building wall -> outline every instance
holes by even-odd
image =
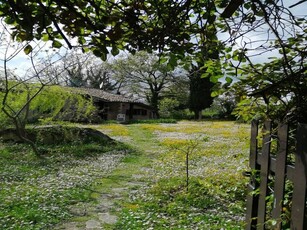
[[[153,119],[154,118],[152,110],[148,109],[149,108],[145,108],[139,105],[134,105],[133,108],[133,120],[151,119]],[[127,111],[126,112],[127,114]]]
[[[120,114],[125,117],[125,121],[129,121],[130,119],[130,114],[131,104],[129,103],[107,103],[106,105],[107,119],[110,120],[117,120],[118,116],[118,114]],[[132,119],[135,120],[150,119],[154,118],[153,113],[150,109],[141,106],[137,104],[134,104],[132,110],[133,111],[132,115]]]
[[[100,117],[105,120],[118,120],[118,115],[120,114],[125,117],[125,121],[130,121],[130,113],[131,105],[130,103],[110,102],[97,102],[96,104],[102,112],[99,113]],[[152,110],[146,107],[137,104],[133,104],[132,107],[132,112],[133,110],[132,116],[132,120],[136,120],[149,119],[155,118],[153,113]]]

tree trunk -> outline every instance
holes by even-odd
[[[132,103],[130,103],[129,113],[128,117],[129,115],[129,120],[132,120],[133,118],[133,112],[134,104]]]
[[[151,101],[151,105],[154,109],[154,111],[156,115],[156,116],[159,120],[160,115],[159,114],[158,108],[159,98],[159,93],[156,92],[152,92]]]
[[[199,120],[199,110],[195,110],[193,111],[194,115],[194,118],[195,120]]]
[[[198,120],[201,120],[202,118],[202,111],[201,109],[198,113]]]

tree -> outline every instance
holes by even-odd
[[[175,99],[165,97],[167,98],[163,98],[159,103],[159,113],[162,118],[174,118],[175,113],[176,109],[179,105],[179,101]]]
[[[10,127],[12,126],[16,129],[16,133],[21,140],[31,145],[35,153],[39,156],[40,154],[36,146],[35,141],[30,138],[29,134],[26,130],[26,126],[31,119],[50,118],[59,117],[59,115],[65,113],[72,106],[76,109],[77,113],[85,115],[92,111],[93,107],[90,101],[86,100],[81,96],[72,94],[59,87],[51,87],[52,85],[53,79],[44,75],[44,69],[38,69],[34,63],[42,47],[38,44],[36,48],[29,58],[32,65],[31,71],[28,71],[21,75],[9,69],[9,64],[19,52],[27,48],[28,44],[14,44],[7,35],[7,30],[3,30],[1,34],[1,54],[2,71],[0,81],[0,99],[1,103],[0,120],[1,127]],[[53,64],[57,61],[56,59]]]
[[[214,84],[220,78],[221,72],[219,68],[219,48],[220,44],[217,38],[217,29],[215,25],[216,15],[211,15],[204,24],[202,20],[200,20],[200,25],[203,31],[199,33],[199,43],[200,45],[199,50],[200,54],[196,60],[196,64],[192,64],[192,67],[190,71],[190,91],[189,106],[190,110],[194,112],[195,119],[201,119],[201,114],[202,110],[211,106],[213,99],[211,95]],[[208,2],[206,8],[209,12],[216,11],[214,2]],[[215,63],[215,69],[210,68],[210,63]]]
[[[306,15],[295,16],[288,5],[286,7],[282,1],[251,1],[243,4],[241,10],[234,14],[229,22],[229,28],[237,28],[228,39],[236,45],[236,49],[229,47],[225,49],[225,67],[227,76],[238,76],[238,80],[233,87],[241,101],[236,111],[238,116],[248,119],[252,118],[277,120],[280,122],[288,122],[292,123],[301,122],[307,122],[306,110],[307,106],[306,100],[307,96],[306,91],[307,86],[306,75],[307,66],[306,63]],[[256,58],[261,55],[262,56],[270,51],[269,58],[263,58],[260,63]],[[256,31],[263,32],[265,30],[267,35],[263,36]],[[250,40],[251,36],[258,37],[258,40]],[[253,114],[253,116],[248,115],[248,113]]]
[[[61,81],[63,81],[58,83],[73,87],[82,87],[95,88],[107,91],[113,91],[118,83],[118,82],[111,78],[111,71],[110,66],[107,62],[103,61],[95,56],[91,53],[81,53],[74,49],[74,50],[65,53],[56,67],[57,71],[61,70]]]
[[[235,118],[233,114],[233,111],[237,105],[237,100],[235,96],[235,94],[228,90],[227,91],[214,98],[213,102],[210,108],[213,112],[214,111],[219,118],[227,119],[231,119]]]
[[[154,109],[158,116],[158,109],[159,102],[162,98],[164,93],[168,92],[169,87],[173,85],[177,81],[180,79],[180,76],[175,76],[180,74],[180,72],[173,71],[169,69],[167,65],[160,62],[158,56],[144,52],[139,52],[134,55],[124,56],[122,58],[116,59],[112,65],[113,72],[113,77],[118,81],[122,82],[122,93],[125,93],[125,91],[132,94],[139,99],[146,100]]]
[[[189,105],[189,109],[194,112],[194,115],[195,119],[201,119],[201,113],[203,109],[208,108],[210,107],[213,101],[213,97],[211,97],[211,93],[213,85],[213,84],[208,77],[202,78],[202,71],[194,67],[190,76],[190,90]]]
[[[193,8],[201,8],[200,4],[193,1],[144,1],[76,1],[69,0],[59,1],[41,1],[32,0],[28,1],[5,1],[1,3],[1,17],[4,17],[6,23],[12,25],[13,35],[17,41],[27,41],[35,39],[52,41],[54,47],[58,47],[62,46],[61,39],[63,39],[65,44],[70,48],[74,46],[81,45],[85,50],[90,49],[98,56],[105,60],[108,52],[107,47],[112,47],[111,54],[118,54],[119,49],[123,49],[133,51],[145,49],[154,50],[160,50],[167,49],[171,50],[178,49],[178,45],[181,41],[190,39],[189,34],[184,31],[192,27],[190,17],[190,13]],[[78,37],[77,44],[72,44],[70,37]],[[181,52],[185,52],[186,49],[180,47]]]
[[[58,59],[57,63],[52,63],[54,58],[54,57],[47,55],[41,58],[40,63],[36,63],[37,69],[41,69],[44,74],[46,78],[52,79],[53,83],[58,85],[74,87],[82,87],[95,88],[108,91],[112,91],[118,83],[110,78],[111,70],[108,63],[103,61],[95,56],[91,53],[81,53],[74,49],[73,50],[64,52],[63,51],[58,53]]]
[[[97,56],[105,60],[107,59],[107,54],[111,53],[116,56],[120,50],[127,50],[133,53],[140,50],[171,54],[169,65],[175,67],[178,59],[183,59],[186,54],[195,55],[198,48],[198,44],[195,39],[196,35],[204,32],[202,30],[207,20],[211,20],[216,13],[214,5],[216,1],[193,1],[189,0],[177,1],[152,0],[140,1],[108,1],[99,1],[95,0],[87,1],[79,1],[65,0],[61,1],[32,0],[28,1],[3,1],[0,8],[1,15],[7,24],[11,25],[13,36],[16,41],[25,41],[38,40],[51,41],[53,47],[58,48],[65,44],[68,48],[79,47],[86,51],[90,50]]]

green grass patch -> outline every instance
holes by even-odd
[[[138,137],[133,139],[141,149],[150,149],[159,148],[159,152],[151,155],[153,159],[152,166],[153,170],[152,181],[156,181],[152,186],[133,195],[130,201],[123,204],[123,211],[115,229],[230,229],[244,229],[246,189],[247,178],[242,177],[242,172],[247,169],[248,155],[249,126],[227,122],[196,122],[184,121],[174,125],[152,124],[140,124],[129,128]],[[188,149],[192,140],[197,142],[197,149],[190,153],[189,169],[190,173],[189,190],[186,189],[186,170],[184,153],[186,148]],[[135,131],[136,127],[140,128],[137,134]]]
[[[116,158],[115,163],[120,161],[124,155],[120,151],[129,149],[128,147],[116,142],[107,143],[108,142],[76,142],[65,144],[39,146],[40,150],[44,150],[44,158],[37,158],[30,148],[24,144],[0,143],[0,211],[0,229],[18,229],[22,230],[35,229],[51,229],[56,224],[73,216],[69,207],[80,202],[94,202],[97,197],[93,193],[92,189],[94,182],[110,171],[107,160],[111,157]]]
[[[209,184],[195,178],[191,181],[189,193],[187,192],[182,184],[182,178],[173,178],[169,180],[161,180],[151,188],[135,197],[133,201],[125,207],[120,220],[116,226],[116,229],[243,229],[244,225],[243,219],[238,217],[244,215],[244,209],[241,204],[237,204],[236,197],[231,198],[223,192],[219,192],[212,188],[218,186],[218,184]],[[244,191],[245,188],[241,186],[240,189]]]
[[[106,124],[95,126],[91,126],[96,128],[103,131],[112,136],[128,136],[129,134],[128,128],[124,126],[124,125],[116,123],[108,123],[110,124]]]
[[[157,119],[141,120],[132,120],[127,123],[130,124],[153,124],[166,123],[166,124],[169,123],[173,124],[178,122],[177,121],[176,119],[169,119],[163,118],[165,119]]]
[[[26,145],[0,144],[0,194],[1,204],[0,229],[52,229],[55,224],[67,219],[79,222],[82,229],[88,219],[99,219],[93,210],[84,216],[73,214],[69,207],[85,202],[94,210],[101,197],[113,199],[114,203],[108,212],[119,216],[119,221],[114,225],[102,224],[102,228],[109,229],[134,230],[143,229],[244,229],[246,186],[247,178],[242,177],[242,172],[248,168],[248,158],[249,126],[232,122],[201,122],[181,121],[177,123],[167,124],[156,123],[148,124],[102,124],[92,127],[100,130],[111,136],[124,140],[127,144],[91,141],[86,143],[74,142],[58,145],[39,146],[44,152],[44,159],[38,159],[32,151]],[[189,140],[198,140],[197,151],[191,152],[189,164],[190,176],[189,190],[186,189],[184,146],[189,147]],[[109,169],[108,158],[116,159],[117,164]]]

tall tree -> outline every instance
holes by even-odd
[[[215,22],[217,17],[212,13],[216,11],[216,7],[214,1],[208,1],[205,5],[206,10],[210,15],[205,22],[202,19],[198,19],[201,29],[198,35],[199,42],[200,46],[198,52],[199,52],[196,60],[196,64],[192,64],[192,68],[190,71],[190,90],[189,107],[194,113],[196,119],[201,119],[201,114],[202,110],[211,106],[213,99],[211,95],[212,91],[213,83],[217,83],[217,81],[220,77],[221,71],[219,68],[219,51],[220,43],[217,37],[217,30]],[[210,68],[210,63],[215,63],[215,69]]]
[[[118,82],[111,78],[111,69],[110,65],[106,62],[95,56],[91,53],[81,53],[74,49],[65,53],[62,52],[58,55],[61,57],[57,63],[50,65],[52,61],[52,57],[48,56],[45,56],[37,68],[41,68],[46,76],[47,78],[54,79],[54,84],[57,84],[74,87],[83,87],[101,89],[101,90],[110,91],[114,90]]]
[[[110,66],[107,61],[103,61],[95,56],[91,53],[84,54],[79,52],[73,51],[75,52],[69,52],[63,56],[61,65],[64,67],[62,76],[65,81],[67,85],[74,87],[82,87],[95,88],[107,91],[111,91],[115,89],[115,86],[119,83],[112,79],[110,74],[111,72]]]
[[[194,115],[195,119],[201,119],[201,114],[203,109],[208,108],[210,107],[213,101],[213,97],[211,95],[213,84],[208,77],[202,78],[203,71],[201,71],[198,67],[194,67],[189,77],[190,79],[190,90],[189,105],[189,109],[194,112]]]
[[[136,97],[140,99],[146,100],[154,109],[158,115],[158,108],[159,102],[163,96],[163,94],[181,77],[177,76],[176,78],[176,71],[171,70],[166,64],[161,63],[158,56],[144,52],[139,52],[134,55],[125,56],[114,61],[113,66],[114,76],[117,80],[122,82],[122,93],[131,93]]]

